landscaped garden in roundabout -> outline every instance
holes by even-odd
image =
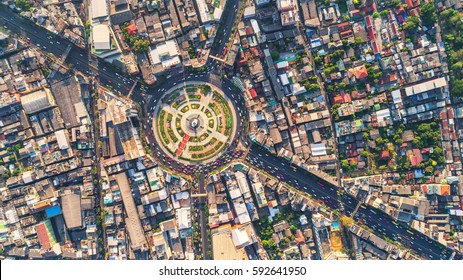
[[[220,89],[212,85],[205,83],[190,83],[184,85],[178,86],[168,91],[156,105],[154,115],[156,116],[153,122],[156,140],[162,147],[164,151],[170,154],[175,158],[186,161],[200,161],[202,162],[214,159],[223,149],[227,147],[232,140],[236,129],[235,126],[236,118],[231,101],[226,98]]]

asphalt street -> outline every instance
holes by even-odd
[[[220,25],[229,28],[223,28],[220,33],[217,34],[216,37],[217,46],[212,49],[210,53],[214,56],[220,56],[222,51],[229,39],[232,34],[232,26],[233,26],[238,12],[242,4],[242,1],[236,0],[228,0],[224,12],[224,16],[221,21]]]
[[[338,198],[336,187],[329,184],[304,171],[291,166],[286,162],[259,148],[251,147],[250,152],[246,160],[252,165],[263,169],[291,185],[309,194],[315,199],[319,200],[332,209],[344,208],[347,214],[352,213],[358,201],[344,193]],[[433,259],[449,259],[452,254],[451,250],[418,232],[394,222],[386,215],[370,207],[359,207],[355,217],[371,228],[379,235],[398,241],[416,252],[424,258]],[[153,96],[150,103],[146,107],[151,111],[155,104],[168,89],[180,82],[187,81],[198,81],[209,82],[222,88],[227,97],[231,99],[238,112],[238,138],[246,142],[246,136],[241,127],[247,123],[247,115],[243,98],[228,79],[220,79],[216,74],[220,64],[210,58],[206,66],[206,71],[199,73],[177,73],[170,76],[164,84],[149,90],[145,93]],[[69,44],[66,40],[30,23],[3,6],[0,10],[0,25],[23,38],[29,38],[31,44],[36,45],[44,51],[60,57]],[[89,67],[88,51],[73,46],[66,60],[66,64],[72,64],[75,69],[85,74],[92,75],[99,75],[99,79],[103,84],[110,85],[116,90],[123,94],[127,94],[135,80],[121,76],[115,69],[97,58]],[[198,172],[208,172],[242,154],[233,151],[236,144],[235,140],[227,153],[221,157],[214,163],[207,166],[200,165],[194,166],[184,166],[178,163],[168,156],[162,154],[155,144],[154,138],[150,130],[152,117],[149,110],[145,128],[148,137],[158,159],[176,170],[191,174]],[[239,2],[235,0],[230,2],[224,25],[230,27],[225,29],[218,35],[218,43],[211,53],[217,55],[221,52],[231,34],[231,27],[239,7],[233,8]],[[138,88],[131,96],[134,100],[141,103],[146,102]],[[461,254],[456,254],[455,259],[462,259]]]
[[[354,211],[358,201],[354,198],[345,193],[341,195],[339,201],[337,198],[337,188],[307,172],[298,168],[290,166],[288,162],[271,154],[257,146],[252,146],[246,159],[251,165],[262,169],[283,181],[296,188],[307,193],[313,198],[324,204],[331,209],[339,209],[342,203],[344,210],[348,216]],[[369,206],[361,206],[354,217],[375,231],[376,234],[381,237],[387,237],[392,240],[396,240],[412,250],[422,257],[428,259],[451,259],[452,251],[441,244],[418,232],[398,223],[394,222],[391,217]],[[462,259],[461,254],[456,254],[454,259]]]
[[[2,5],[0,9],[0,25],[5,29],[26,39],[29,38],[30,43],[38,47],[45,52],[54,54],[57,58],[61,57],[69,44],[69,41],[54,34],[43,28],[37,26],[25,19],[21,18],[18,14],[14,13],[9,9]],[[126,94],[130,91],[131,85],[135,82],[134,78],[124,78],[110,65],[100,59],[95,58],[95,62],[89,66],[88,51],[79,48],[73,45],[71,50],[65,62],[67,64],[72,64],[74,69],[88,75],[95,75],[97,72],[101,83],[112,86],[117,91]]]

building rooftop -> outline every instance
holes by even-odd
[[[91,0],[91,15],[93,20],[108,16],[108,5],[106,0]]]
[[[82,216],[81,201],[80,194],[72,192],[62,194],[61,201],[63,210],[63,214],[66,224],[69,229],[78,228],[82,227],[83,223],[82,222]]]
[[[213,260],[247,260],[248,258],[246,253],[243,248],[236,248],[232,240],[231,235],[231,230],[229,225],[225,225],[218,228],[212,233],[212,242]]]
[[[148,245],[146,240],[139,216],[132,194],[132,192],[126,173],[120,173],[116,175],[117,183],[119,187],[126,212],[127,212],[126,225],[130,238],[131,242],[131,246],[133,250],[141,250],[147,248]]]
[[[98,24],[93,26],[92,35],[93,44],[95,49],[98,50],[108,50],[111,48],[110,41],[110,35],[108,26],[104,24]]]

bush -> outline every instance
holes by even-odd
[[[188,105],[183,107],[182,106],[181,112],[183,113],[187,113],[185,112],[189,111],[189,106]]]
[[[169,127],[168,129],[167,127],[167,131],[171,140],[175,143],[178,142],[178,139],[175,135],[173,130]]]
[[[277,60],[280,56],[280,53],[277,51],[271,51],[271,56],[273,60]]]

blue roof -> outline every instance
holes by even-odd
[[[46,214],[47,217],[50,218],[61,214],[62,213],[61,208],[57,205],[55,206],[54,206],[45,210]]]

